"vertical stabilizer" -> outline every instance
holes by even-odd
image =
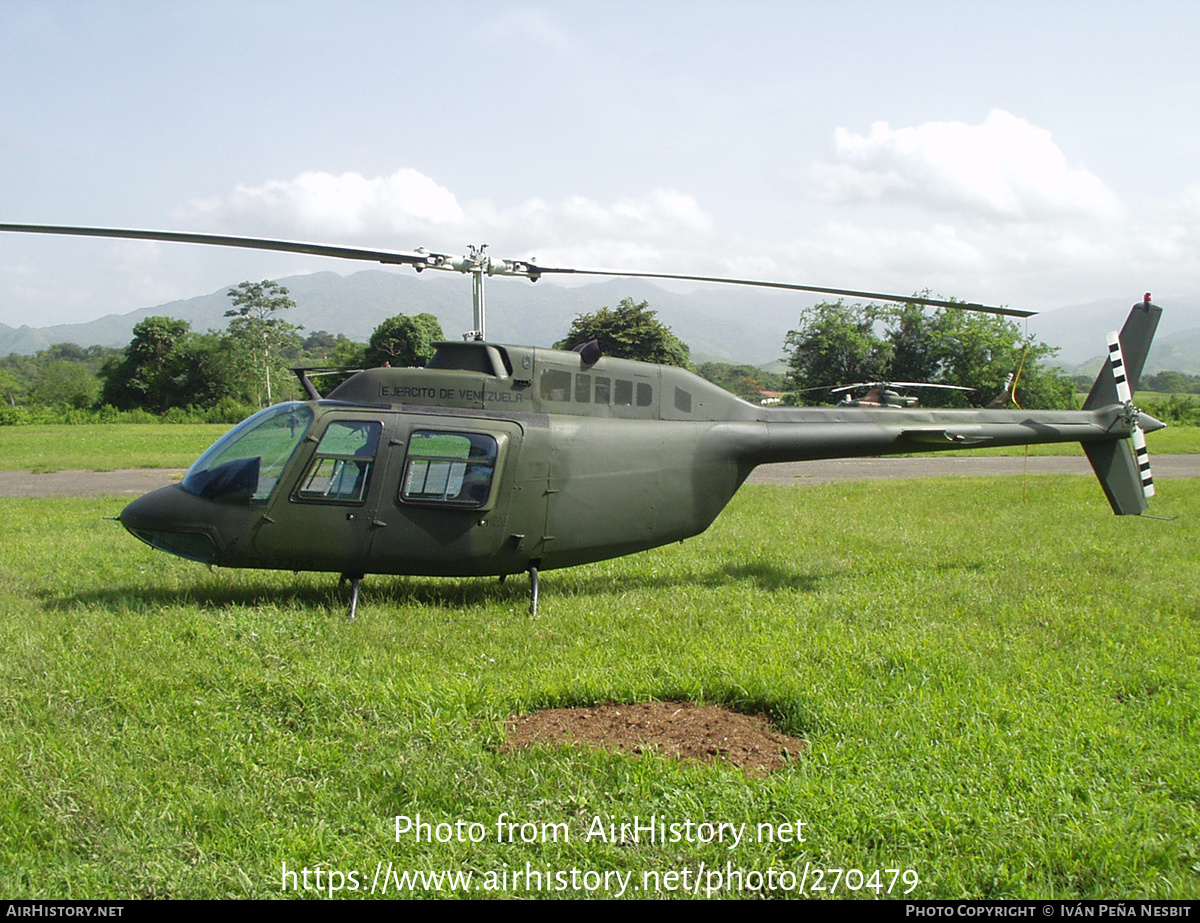
[[[1084,404],[1084,410],[1098,409],[1115,404],[1131,404],[1133,392],[1137,387],[1161,314],[1161,308],[1151,303],[1148,293],[1144,301],[1134,306],[1117,339],[1110,336],[1108,356]],[[1083,447],[1115,514],[1120,515],[1139,515],[1147,509],[1147,497],[1154,493],[1147,460],[1136,457],[1128,439],[1117,439],[1109,442],[1084,443]],[[1139,454],[1144,456],[1144,436],[1140,440]],[[1141,436],[1141,429],[1135,424],[1134,434]]]
[[[1125,376],[1131,392],[1136,390],[1162,311],[1160,307],[1150,303],[1148,294],[1145,301],[1134,306],[1119,335],[1120,345],[1123,358]],[[1106,360],[1084,404],[1084,410],[1094,409],[1122,402],[1118,396],[1116,379],[1112,363]]]
[[[1116,515],[1141,515],[1148,506],[1143,490],[1141,478],[1128,440],[1097,443],[1084,443],[1083,447],[1088,458]]]

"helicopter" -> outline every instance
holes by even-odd
[[[830,389],[833,394],[846,392],[846,396],[839,402],[838,406],[909,408],[917,406],[918,400],[916,396],[900,394],[895,388],[929,388],[969,392],[973,389],[962,386],[946,385],[938,383],[898,382],[861,382]],[[860,388],[868,388],[867,392],[860,398],[854,398],[851,392]]]
[[[130,502],[117,518],[131,534],[156,549],[208,565],[332,573],[351,583],[348,618],[354,621],[362,578],[368,574],[448,577],[530,575],[530,613],[538,613],[538,572],[623,556],[692,537],[707,529],[755,467],[766,463],[1059,442],[1081,442],[1115,514],[1140,515],[1154,492],[1144,435],[1166,425],[1135,408],[1132,398],[1162,311],[1148,295],[1134,305],[1120,333],[1110,333],[1108,356],[1081,410],[921,409],[910,406],[765,407],[749,403],[684,369],[605,356],[594,340],[571,351],[489,342],[485,333],[485,280],[492,276],[596,275],[726,283],[966,309],[1025,318],[1034,312],[976,304],[748,279],[542,266],[535,260],[493,260],[480,245],[464,256],[418,251],[385,251],[266,239],[167,231],[0,224],[1,231],[183,242],[312,254],[471,274],[475,328],[460,341],[441,342],[425,368],[377,368],[358,371],[322,398],[302,369],[298,374],[310,400],[274,404],[235,426],[199,457],[181,481]]]

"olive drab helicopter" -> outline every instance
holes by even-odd
[[[917,396],[900,394],[896,389],[926,388],[970,392],[972,388],[935,383],[900,382],[862,382],[829,389],[831,394],[845,394],[837,406],[910,408],[917,406],[918,400]],[[862,397],[856,398],[851,393],[861,388],[868,389]]]
[[[1134,306],[1121,332],[1109,336],[1109,355],[1081,411],[846,406],[768,408],[751,404],[683,369],[603,356],[595,341],[571,351],[493,343],[485,339],[485,277],[493,276],[599,275],[730,283],[1029,316],[1031,312],[930,299],[781,283],[657,273],[555,268],[528,261],[493,260],[481,246],[460,257],[422,251],[394,252],[274,240],[172,232],[0,224],[0,230],[199,243],[304,253],[471,274],[476,328],[461,342],[441,342],[425,368],[375,368],[355,373],[323,398],[301,372],[309,400],[270,406],[235,427],[198,458],[180,483],[150,493],[127,505],[118,519],[133,535],[159,550],[218,566],[328,572],[351,582],[349,618],[354,619],[361,579],[368,573],[435,577],[530,575],[531,611],[537,613],[538,571],[614,558],[695,536],[707,529],[755,467],[766,463],[1056,442],[1081,442],[1116,515],[1141,514],[1154,491],[1143,435],[1165,425],[1134,407],[1132,398],[1162,310],[1149,297]]]

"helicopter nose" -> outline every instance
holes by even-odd
[[[149,493],[130,503],[118,517],[123,526],[133,535],[150,546],[184,558],[210,564],[218,562],[219,551],[215,530],[208,521],[208,504],[203,500],[185,491],[177,484]]]

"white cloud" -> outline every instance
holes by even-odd
[[[356,173],[332,174],[310,171],[289,180],[270,180],[257,186],[239,185],[226,198],[195,202],[184,221],[211,229],[240,234],[260,233],[332,243],[354,242],[377,247],[460,249],[472,241],[497,243],[497,256],[510,257],[570,258],[592,266],[616,257],[624,268],[644,267],[664,252],[689,252],[714,231],[714,223],[693,197],[674,189],[654,189],[640,197],[625,197],[607,205],[577,194],[555,202],[533,197],[503,209],[485,199],[461,203],[450,190],[412,168],[405,168],[383,177],[366,178]]]
[[[1120,214],[1119,200],[1094,173],[1068,164],[1066,156],[1053,141],[1050,132],[1006,112],[994,109],[979,126],[958,122],[927,122],[915,127],[895,129],[877,121],[865,137],[838,127],[834,137],[834,161],[814,165],[810,173],[820,195],[838,201],[897,201],[989,220],[1028,221],[1075,217],[1111,219]]]
[[[812,172],[832,202],[775,197],[780,214],[789,215],[790,227],[770,238],[754,229],[740,230],[714,218],[693,195],[666,187],[605,202],[583,195],[498,202],[487,198],[468,200],[413,168],[375,177],[308,171],[293,178],[238,186],[223,198],[196,204],[180,224],[200,229],[408,250],[421,245],[443,252],[464,252],[468,244],[488,243],[498,258],[536,258],[545,265],[724,275],[905,293],[928,287],[941,294],[1039,308],[1123,291],[1129,278],[1164,280],[1155,284],[1180,289],[1197,277],[1188,254],[1200,231],[1200,186],[1189,187],[1174,204],[1148,202],[1126,209],[1094,174],[1070,166],[1047,132],[1007,113],[993,112],[981,126],[938,122],[894,130],[879,123],[866,137],[838,131],[836,161],[815,165]],[[336,264],[308,261],[303,268],[347,271]],[[277,272],[301,271],[298,256]]]
[[[1119,294],[1134,295],[1147,288],[1186,292],[1200,284],[1200,264],[1193,258],[1200,233],[1200,184],[1187,185],[1171,200],[1132,199],[1123,203],[1099,176],[1068,160],[1049,132],[1009,113],[994,110],[980,125],[937,121],[899,129],[877,122],[866,135],[839,129],[833,135],[833,156],[808,168],[815,196],[807,203],[819,218],[785,245],[795,274],[854,287],[903,292],[927,286],[944,294],[1040,309]]]
[[[258,226],[294,228],[306,234],[359,237],[366,234],[403,232],[421,227],[459,224],[465,216],[453,193],[414,169],[403,169],[385,177],[365,178],[357,173],[345,173],[338,176],[322,172],[308,171],[291,180],[270,180],[258,186],[239,185],[225,200],[210,200],[193,204],[194,212],[208,223],[232,225],[248,222]]]

